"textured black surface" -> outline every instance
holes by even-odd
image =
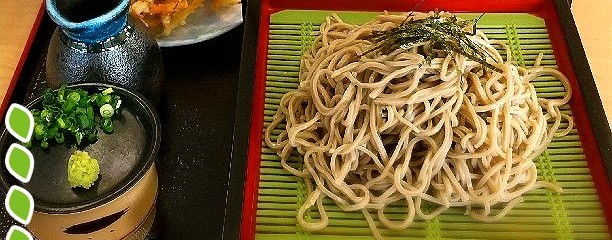
[[[162,239],[219,239],[222,233],[230,156],[234,118],[234,109],[236,94],[236,84],[238,79],[242,34],[242,26],[211,41],[188,46],[163,49],[166,71],[166,80],[162,87],[163,93],[158,109],[162,123],[163,140],[158,164],[160,189],[154,235]]]
[[[224,221],[229,165],[231,153],[236,97],[236,88],[238,80],[243,27],[239,27],[210,41],[187,46],[162,49],[165,66],[165,81],[162,86],[162,94],[157,109],[162,125],[162,143],[157,163],[159,178],[159,191],[157,199],[157,210],[155,222],[149,238],[154,239],[221,239]],[[21,102],[37,94],[45,85],[41,71],[44,67],[46,48],[54,28],[52,23],[46,16],[41,25],[12,97],[12,102]],[[0,211],[0,234],[4,235],[13,222],[4,211]],[[0,193],[0,198],[4,199],[4,193]]]
[[[244,190],[247,164],[250,124],[251,120],[253,88],[257,53],[256,55],[260,10],[260,0],[252,0],[248,3],[243,0],[243,13],[246,13],[245,18],[243,43],[242,47],[243,49],[240,68],[240,75],[237,87],[237,97],[235,109],[236,114],[233,135],[232,152],[228,184],[228,194],[225,212],[225,218],[223,235],[223,239],[238,239],[240,235],[240,231],[242,215],[242,207],[244,196]]]
[[[115,39],[112,47],[103,48],[97,51],[87,51],[70,46],[67,44],[77,44],[70,40],[59,27],[53,35],[49,44],[48,59],[46,66],[47,82],[56,89],[64,83],[81,82],[85,81],[94,82],[109,82],[118,83],[141,92],[155,103],[159,95],[159,86],[162,79],[163,65],[159,49],[153,37],[147,33],[144,24],[137,20],[135,21],[130,17],[128,21],[130,31],[127,38],[123,40]]]

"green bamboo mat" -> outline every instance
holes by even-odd
[[[416,217],[414,223],[407,229],[400,231],[384,229],[379,223],[381,232],[386,239],[451,239],[455,238],[472,239],[610,239],[598,198],[595,192],[577,132],[573,130],[569,135],[554,139],[544,154],[535,160],[538,167],[539,179],[557,183],[565,190],[561,195],[544,189],[535,190],[525,195],[525,201],[517,205],[506,217],[497,222],[484,223],[465,216],[463,208],[452,208],[431,220],[423,220]],[[321,231],[309,232],[301,228],[296,221],[297,210],[307,196],[304,182],[283,169],[276,154],[262,143],[262,148],[256,232],[256,239],[372,239],[372,234],[364,217],[361,212],[342,212],[329,198],[325,203],[330,219],[329,225]],[[299,59],[315,38],[320,25],[331,12],[319,11],[300,11],[288,10],[272,15],[269,36],[265,101],[264,126],[268,125],[277,109],[280,99],[285,93],[298,87]],[[489,38],[505,40],[511,46],[513,57],[518,64],[531,66],[540,52],[544,53],[542,64],[549,67],[557,67],[543,19],[526,14],[487,14],[479,23],[479,29],[485,32]],[[541,77],[533,82],[540,97],[557,98],[563,95],[564,88],[559,81],[551,77]],[[378,13],[339,12],[343,21],[359,24],[369,21]],[[388,207],[388,218],[400,219],[405,211],[400,204]],[[289,161],[296,166],[301,164],[300,155],[295,154]],[[318,212],[308,212],[308,217],[318,220]],[[571,114],[569,106],[564,106],[561,111]],[[273,133],[279,135],[282,125]],[[475,15],[462,15],[467,19]],[[372,214],[376,222],[376,214]],[[563,122],[562,127],[568,126]]]

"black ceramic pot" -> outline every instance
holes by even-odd
[[[163,76],[163,63],[160,50],[154,37],[148,33],[142,22],[129,16],[129,0],[47,0],[46,4],[49,15],[59,26],[53,35],[49,47],[46,67],[47,81],[51,87],[56,88],[65,83],[86,82],[109,82],[118,84],[142,93],[154,103],[159,100],[160,86]]]
[[[39,240],[79,240],[83,239],[100,240],[139,239],[131,236],[140,229],[150,228],[150,220],[153,216],[158,184],[155,165],[161,141],[161,126],[155,108],[141,95],[116,85],[97,83],[68,84],[68,88],[77,88],[92,92],[98,92],[110,87],[121,97],[123,110],[115,121],[115,131],[110,135],[99,130],[97,141],[86,146],[82,149],[98,159],[100,166],[100,175],[95,185],[89,189],[71,189],[67,179],[67,164],[71,154],[78,149],[74,144],[53,144],[47,150],[34,143],[30,149],[36,162],[31,180],[27,183],[23,183],[13,177],[4,166],[0,166],[0,190],[7,192],[10,186],[15,185],[21,186],[30,192],[34,198],[35,210],[31,221],[27,227]],[[0,135],[0,151],[6,152],[10,145],[17,141],[4,129]],[[30,109],[41,108],[42,96],[25,105]]]

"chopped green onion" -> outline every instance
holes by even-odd
[[[63,103],[62,106],[63,111],[71,111],[76,105],[76,103],[71,101],[67,101]]]
[[[112,119],[108,118],[104,118],[102,125],[102,128],[104,132],[109,133],[113,132],[114,130],[113,122]]]
[[[65,141],[65,138],[63,133],[59,133],[59,134],[55,136],[55,138],[56,142],[61,144],[62,143]]]
[[[104,118],[109,118],[113,116],[114,112],[114,111],[113,107],[109,104],[105,104],[100,107],[100,115]]]
[[[92,107],[91,106],[87,108],[87,114],[88,118],[93,119],[94,119],[94,112]]]
[[[83,133],[81,132],[76,132],[75,135],[76,141],[78,146],[79,145],[80,145],[83,138]]]
[[[66,86],[65,85],[61,87],[60,88],[58,91],[57,96],[58,94],[57,98],[59,102],[63,102],[64,101],[64,97],[66,89]]]
[[[85,108],[77,107],[76,112],[75,110],[76,114],[80,115],[84,115],[88,113],[87,112]]]
[[[54,97],[53,96],[52,92],[49,89],[47,92],[46,90],[44,94],[43,95],[43,102],[52,102]]]
[[[36,126],[35,124],[35,131],[34,131],[36,135],[41,136],[45,133],[45,126],[41,124],[37,124]]]
[[[76,103],[80,101],[80,94],[77,92],[73,92],[68,95],[68,101]]]
[[[41,112],[41,118],[48,122],[50,122],[51,116],[52,118],[52,113],[46,109]]]
[[[58,126],[62,129],[66,128],[66,124],[62,118],[58,118],[57,121]]]
[[[34,117],[39,117],[41,113],[41,111],[37,109],[33,109],[32,111],[31,109],[31,113],[32,113]]]
[[[91,125],[91,123],[89,119],[86,115],[79,115],[79,119],[81,128],[86,129],[90,127]]]
[[[105,89],[103,92],[102,90],[102,94],[107,95],[108,95],[114,92],[115,91],[111,88],[109,88]]]
[[[97,140],[97,137],[96,132],[91,132],[93,133],[89,133],[87,137],[88,141],[93,142]]]
[[[58,134],[59,130],[58,126],[57,125],[53,125],[49,127],[47,133],[47,137],[51,138],[56,136]]]
[[[111,100],[111,96],[109,95],[99,95],[96,100],[96,105],[97,103],[98,107],[100,107],[105,104],[109,102]]]
[[[85,142],[96,142],[98,129],[110,133],[114,131],[113,121],[113,117],[120,113],[120,97],[110,88],[100,92],[91,94],[84,90],[80,89],[71,89],[63,86],[55,92],[50,89],[46,89],[43,95],[42,108],[32,110],[35,124],[34,135],[34,140],[40,142],[41,147],[48,148],[52,140],[58,143],[68,142],[66,140],[73,140],[79,145]]]
[[[80,93],[80,98],[79,105],[84,106],[88,106],[88,96],[89,96],[87,92],[82,90],[78,93]]]

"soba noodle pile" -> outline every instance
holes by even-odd
[[[500,72],[488,68],[457,53],[440,55],[428,63],[423,62],[426,56],[437,50],[426,42],[406,50],[399,49],[387,54],[374,52],[360,56],[374,45],[364,38],[373,31],[395,28],[406,19],[406,15],[391,15],[386,13],[361,26],[344,23],[336,14],[327,18],[312,46],[304,55],[301,62],[299,89],[284,94],[279,109],[265,132],[265,141],[269,147],[277,151],[283,167],[306,182],[310,193],[298,212],[297,220],[304,229],[318,230],[327,226],[329,221],[322,200],[330,197],[343,211],[362,211],[376,237],[381,238],[370,213],[377,213],[379,221],[389,229],[406,229],[417,215],[424,219],[431,219],[453,205],[466,207],[466,214],[483,221],[500,219],[517,203],[522,201],[521,194],[537,188],[545,187],[558,191],[562,189],[550,183],[536,181],[537,173],[533,159],[543,152],[554,136],[566,135],[572,128],[571,118],[560,112],[559,107],[569,101],[571,90],[568,81],[558,70],[539,67],[540,55],[535,67],[527,69],[513,65],[510,51],[504,42],[489,40],[481,31],[469,38],[484,49],[495,59],[488,59]],[[562,82],[568,93],[561,99],[539,99],[530,81],[542,75],[554,76]],[[385,209],[390,203],[403,201],[408,213],[403,221],[391,221],[385,215]],[[303,169],[294,168],[286,162],[294,148],[303,158]],[[305,212],[314,207],[320,213],[320,219],[305,221]],[[287,124],[277,139],[271,138],[272,131],[283,123]],[[491,207],[499,203],[507,203],[499,213],[492,214]],[[500,45],[506,49],[506,61],[493,46]],[[568,129],[558,130],[563,117],[570,122]],[[427,18],[431,13],[414,13],[414,19]],[[425,202],[436,207],[433,211],[424,211]]]

